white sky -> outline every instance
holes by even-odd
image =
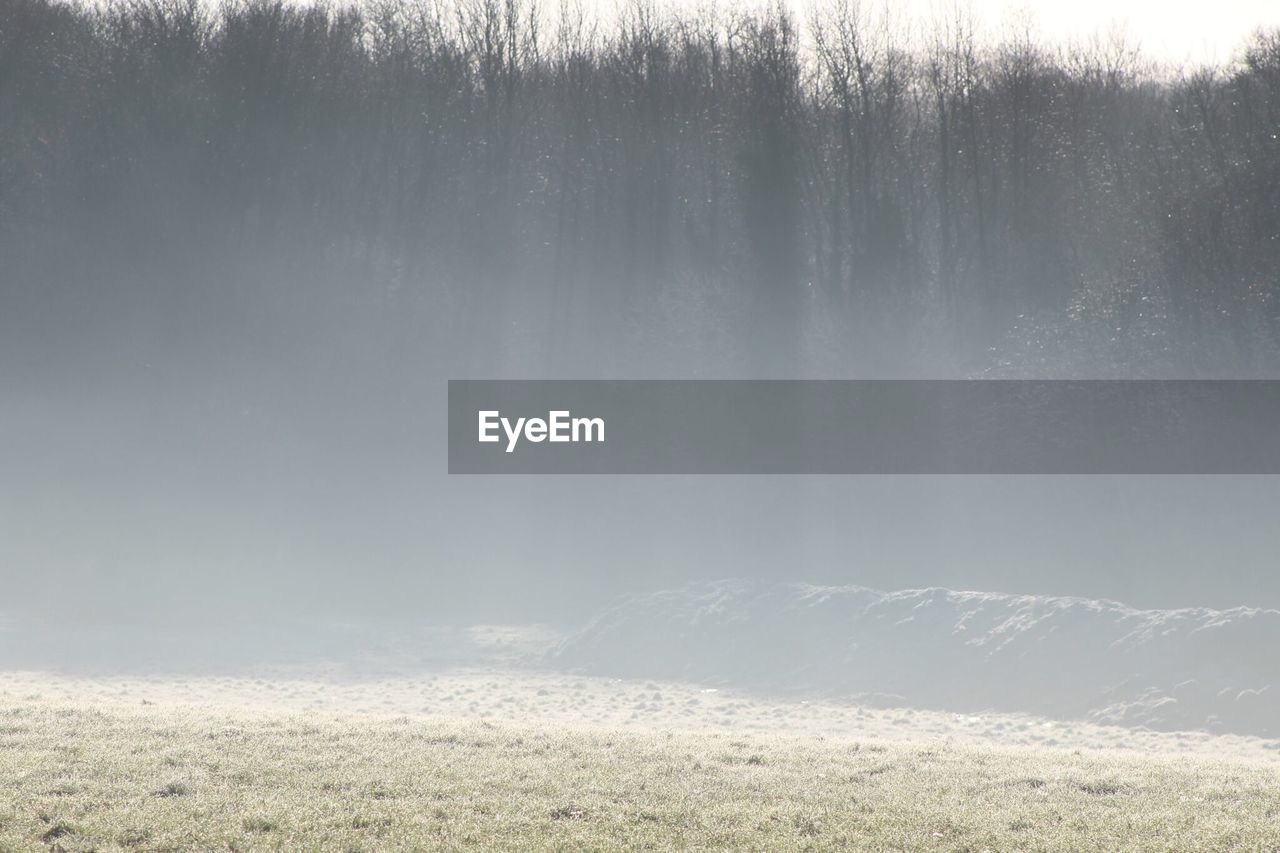
[[[990,28],[995,28],[1012,13],[1020,9],[1029,12],[1045,38],[1056,41],[1090,37],[1096,33],[1107,33],[1113,25],[1121,25],[1150,58],[1173,62],[1225,61],[1232,58],[1251,33],[1260,26],[1280,27],[1280,0],[1213,0],[1209,2],[1190,2],[1182,0],[1023,0],[969,0],[976,17]],[[927,14],[933,4],[927,0],[908,0],[902,4]]]
[[[1280,0],[1212,0],[1203,3],[1186,0],[861,0],[865,7],[880,10],[887,2],[895,17],[905,17],[919,23],[929,20],[939,10],[954,10],[957,5],[970,11],[979,30],[987,36],[998,34],[1011,20],[1029,16],[1038,34],[1047,42],[1060,43],[1108,35],[1118,25],[1148,58],[1174,64],[1230,61],[1249,37],[1259,26],[1280,27]],[[743,7],[760,8],[769,0],[657,0],[658,6],[713,5],[723,10]],[[626,4],[628,0],[579,0],[586,7],[606,11]],[[786,0],[805,21],[810,8],[830,0]],[[557,0],[547,0],[553,7]]]

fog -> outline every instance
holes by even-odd
[[[1211,70],[1180,75],[1122,44],[1052,53],[1027,36],[983,41],[940,25],[919,49],[837,2],[812,19],[776,11],[677,17],[636,5],[613,30],[521,4],[471,3],[436,18],[390,3],[357,11],[253,2],[215,10],[169,2],[89,7],[17,0],[0,12],[0,614],[41,630],[5,652],[17,665],[130,667],[137,645],[104,657],[95,639],[144,626],[236,633],[226,660],[265,657],[316,627],[545,623],[572,631],[623,597],[724,578],[1113,599],[1138,608],[1280,608],[1280,477],[471,477],[446,474],[446,381],[451,378],[1280,378],[1280,36],[1260,32]],[[184,665],[208,666],[220,647],[213,641]]]

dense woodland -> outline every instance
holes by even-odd
[[[782,7],[677,13],[634,1],[606,20],[553,0],[372,1],[357,7],[250,0],[211,7],[194,0],[132,0],[93,6],[38,0],[0,2],[0,309],[4,357],[41,369],[68,359],[125,366],[161,358],[209,365],[374,362],[388,369],[479,376],[899,376],[904,375],[1243,376],[1280,374],[1280,32],[1259,32],[1228,67],[1173,69],[1155,66],[1120,35],[1069,49],[1048,48],[1029,24],[989,39],[959,14],[913,28],[858,0],[822,0],[803,14]]]

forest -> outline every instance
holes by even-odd
[[[376,0],[356,6],[267,0],[131,0],[91,5],[39,0],[0,3],[0,355],[23,371],[167,363],[401,371],[474,376],[897,377],[901,376],[1274,377],[1280,349],[1280,32],[1258,32],[1230,65],[1174,68],[1151,61],[1120,31],[1066,48],[1048,46],[1028,21],[983,34],[962,11],[914,26],[859,0],[821,0],[811,7],[673,11],[637,0],[606,16],[552,0]]]

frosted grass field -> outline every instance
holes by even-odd
[[[1272,741],[1059,724],[1018,716],[980,717],[775,700],[691,686],[490,670],[358,683],[329,678],[86,679],[15,673],[0,675],[0,850],[77,850],[498,848],[513,849],[705,848],[1082,849],[1275,849],[1280,846],[1280,754]]]

